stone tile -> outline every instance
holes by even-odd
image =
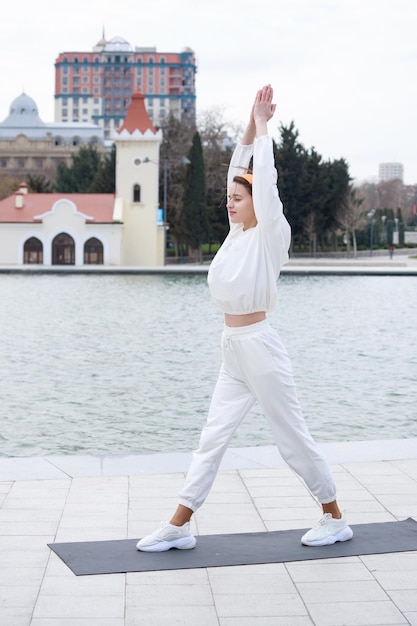
[[[77,515],[75,511],[69,516],[65,510],[59,526],[61,531],[69,528],[74,529],[78,528],[87,529],[95,529],[97,530],[115,528],[119,528],[124,531],[126,530],[126,519],[127,511],[120,510],[112,515],[104,515],[99,513],[95,514],[90,514],[84,511],[82,515]]]
[[[305,520],[307,526],[312,524],[316,519],[316,518],[321,516],[321,512],[317,511],[316,507],[306,508],[300,508],[296,507],[290,508],[265,508],[259,507],[259,513],[264,521],[268,522],[276,520]]]
[[[47,499],[42,492],[42,497],[18,497],[14,494],[11,494],[4,503],[2,507],[2,511],[20,510],[21,511],[42,511],[51,513],[56,512],[61,512],[66,500],[67,494],[67,490],[56,490],[56,494],[51,494]]]
[[[387,591],[387,592],[392,600],[401,612],[417,612],[417,595],[415,587],[411,589],[403,589],[391,590]]]
[[[91,517],[93,516],[102,518],[111,517],[123,517],[125,520],[127,513],[127,503],[121,503],[103,502],[93,502],[90,504],[83,505],[83,512],[82,517],[87,516]],[[65,517],[80,517],[80,505],[76,502],[70,502],[65,505],[64,513]]]
[[[72,478],[76,477],[99,476],[103,474],[103,465],[104,461],[103,457],[89,456],[85,455],[71,455],[59,456],[51,455],[46,457],[46,459],[50,465],[56,468],[56,470],[66,474],[67,476]]]
[[[374,555],[364,555],[360,556],[360,559],[370,571],[374,574],[379,571],[412,571],[417,569],[417,551],[410,552],[389,553]]]
[[[207,584],[209,579],[208,576],[207,569],[201,568],[199,569],[185,570],[166,570],[150,572],[135,572],[126,574],[127,585],[133,585],[137,586],[146,585],[155,585],[160,587],[167,585],[190,585],[194,584],[199,585],[203,585]],[[224,568],[215,568],[219,570]]]
[[[277,489],[287,487],[297,488],[302,487],[304,491],[304,485],[297,476],[292,473],[286,474],[280,473],[279,475],[269,474],[258,476],[244,476],[244,483],[249,491],[252,491],[261,488]]]
[[[395,466],[391,461],[373,461],[371,462],[344,463],[344,467],[355,477],[361,480],[366,480],[366,477],[373,476],[396,476],[400,477],[404,475],[400,468]]]
[[[366,488],[370,491],[377,497],[381,495],[401,495],[403,501],[404,499],[404,494],[411,494],[415,500],[417,483],[416,481],[403,475],[401,476],[386,476],[382,482],[378,476],[363,479],[362,481]]]
[[[275,484],[270,486],[268,485],[260,485],[248,487],[249,492],[253,498],[270,497],[304,497],[309,495],[305,487],[299,484],[290,484],[286,483],[281,485]],[[312,498],[312,502],[314,502]]]
[[[0,565],[0,588],[5,588],[11,586],[24,587],[33,585],[35,580],[41,582],[45,571],[45,567],[32,567],[28,568],[18,567],[4,567],[2,562]]]
[[[300,616],[307,615],[307,611],[304,604],[297,593],[286,594],[270,594],[266,593],[262,594],[254,594],[246,593],[244,594],[215,595],[215,603],[218,614],[220,618],[227,617],[251,617],[292,616],[296,615]]]
[[[224,617],[220,619],[219,626],[314,626],[312,620],[307,616],[287,616],[282,617],[278,616],[268,617],[254,617],[254,616],[247,618],[241,616],[237,617]]]
[[[231,493],[226,491],[222,492],[214,492],[209,495],[206,501],[205,505],[210,504],[214,504],[223,506],[225,504],[251,504],[252,502],[251,496],[250,496],[245,489],[240,492],[233,492]]]
[[[413,570],[412,569],[400,571],[396,570],[396,571],[389,570],[383,571],[373,571],[373,575],[385,590],[397,590],[401,589],[406,590],[415,589],[417,592],[417,568]]]
[[[49,571],[43,580],[40,592],[42,596],[59,596],[63,597],[68,596],[78,597],[83,596],[117,596],[124,597],[125,591],[125,575],[121,574],[93,576],[73,576],[69,577],[59,576],[53,576]]]
[[[351,500],[347,498],[341,500],[340,497],[338,498],[341,503],[342,509],[349,511],[349,517],[353,514],[357,515],[360,514],[386,513],[386,509],[383,504],[377,499],[373,497],[368,492],[368,498],[356,499],[355,498]]]
[[[354,509],[356,505],[364,503],[372,501],[376,501],[375,496],[371,492],[366,489],[348,490],[340,489],[338,485],[338,500],[341,504],[342,508],[349,508]]]
[[[59,519],[52,521],[29,521],[31,520],[17,522],[17,521],[0,521],[0,535],[35,535],[53,535],[56,531]]]
[[[371,602],[368,601],[364,602],[357,601],[351,602],[335,602],[327,600],[327,602],[310,604],[308,609],[315,626],[400,626],[408,623],[396,606],[391,601]]]
[[[305,509],[306,508],[317,511],[317,505],[313,500],[313,499],[307,495],[293,496],[288,496],[272,497],[268,496],[262,497],[253,497],[253,502],[258,509],[271,508],[301,508]]]
[[[166,606],[146,606],[146,626],[186,626],[190,625],[207,626],[218,626],[219,622],[214,606],[170,606],[168,614]],[[144,613],[136,606],[127,605],[126,609],[125,626],[144,626]]]
[[[20,535],[13,536],[7,535],[0,537],[0,551],[2,554],[7,551],[11,552],[14,551],[25,551],[23,552],[38,550],[44,550],[49,542],[54,540],[54,534],[48,535],[38,535],[34,536]]]
[[[265,525],[267,531],[293,530],[300,529],[300,531],[311,527],[313,523],[316,519],[317,515],[315,517],[311,516],[308,523],[306,519],[271,520],[264,520]],[[300,536],[301,539],[301,533]]]
[[[1,552],[0,569],[13,567],[18,568],[26,568],[30,569],[35,568],[46,567],[50,552],[46,545],[44,550],[15,550],[17,551],[7,550]]]
[[[67,477],[63,477],[66,479],[60,479],[56,480],[50,479],[46,480],[42,479],[36,480],[35,478],[27,480],[16,480],[10,492],[11,497],[18,498],[32,499],[38,497],[47,499],[68,492],[71,485],[71,480]]]
[[[280,468],[272,469],[268,468],[252,469],[240,469],[239,474],[244,480],[246,484],[251,484],[252,479],[256,481],[260,479],[265,478],[271,479],[278,478],[294,477],[294,473],[289,467]]]
[[[79,527],[75,528],[68,526],[68,528],[60,528],[57,532],[54,542],[58,543],[73,542],[96,541],[102,541],[124,539],[126,538],[126,530],[119,528],[100,528],[92,526],[88,528]]]
[[[262,532],[266,530],[265,525],[262,521],[256,509],[245,513],[237,511],[231,511],[226,514],[219,515],[217,505],[212,509],[207,506],[196,514],[195,519],[198,529],[198,534],[204,535],[208,534],[227,533]]]
[[[159,520],[166,519],[167,516],[172,516],[173,511],[175,511],[178,505],[178,497],[149,498],[133,497],[131,494],[129,504],[129,514],[135,518],[140,519]]]
[[[7,626],[31,626],[32,608],[18,607],[9,607],[0,607],[0,624]]]
[[[150,585],[135,585],[131,584],[127,587],[126,594],[126,601],[128,606],[142,608],[156,606],[162,607],[185,606],[213,606],[213,600],[212,593],[208,583],[204,584],[190,584],[186,585],[172,584],[164,584],[162,594],[160,586]]]
[[[362,524],[373,523],[390,522],[397,521],[395,517],[392,513],[383,510],[379,511],[365,512],[367,511],[358,511],[352,507],[347,510],[348,520],[349,518],[349,524]]]
[[[409,458],[411,459],[394,461],[393,462],[394,465],[408,476],[417,481],[417,458]],[[416,456],[416,452],[414,452],[414,457]],[[417,450],[417,445],[416,448]]]
[[[376,581],[372,580],[342,580],[344,581],[306,582],[297,583],[297,587],[300,594],[305,603],[309,605],[316,603],[321,603],[331,598],[332,602],[383,602],[389,600],[386,594]]]
[[[278,574],[271,573],[255,574],[251,572],[244,574],[235,574],[232,572],[228,577],[222,576],[216,577],[211,570],[209,576],[212,590],[216,597],[223,594],[229,595],[246,593],[251,594],[258,594],[261,596],[264,594],[296,594],[297,590],[289,575],[285,572]]]
[[[0,524],[13,523],[11,524],[19,523],[30,524],[31,526],[35,523],[42,522],[51,522],[58,523],[61,516],[61,511],[58,507],[52,510],[43,508],[40,505],[38,508],[30,509],[25,508],[21,509],[16,507],[12,508],[7,508],[3,507],[0,511]]]
[[[339,563],[330,563],[326,560],[321,561],[295,562],[286,564],[287,569],[292,579],[296,583],[308,582],[315,583],[321,583],[328,582],[374,580],[374,578],[367,568],[360,561],[352,562],[348,562],[344,559],[339,559]]]
[[[50,463],[46,459],[39,457],[31,458],[0,458],[0,475],[3,481],[14,481],[27,480],[65,478],[65,474],[59,469]]]
[[[125,626],[125,621],[123,617],[119,619],[112,617],[108,619],[104,617],[100,617],[96,619],[89,617],[85,619],[81,618],[66,618],[54,617],[50,618],[46,617],[35,618],[30,622],[30,626]],[[21,623],[15,626],[23,626]]]
[[[90,618],[122,619],[124,615],[124,598],[117,596],[79,596],[50,596],[41,594],[39,597],[35,607],[33,617],[38,619],[43,618],[55,619],[58,618],[71,618],[76,619],[81,618],[85,619]]]
[[[408,623],[412,626],[417,626],[417,612],[404,612],[404,616],[408,621]]]
[[[244,483],[242,479],[237,471],[231,472],[222,472],[218,474],[214,482],[210,493],[222,492],[227,491],[231,493],[236,491],[239,492],[246,489]]]
[[[39,583],[37,584],[33,582],[31,585],[19,586],[8,586],[0,587],[0,607],[3,608],[7,607],[24,608],[29,608],[34,606],[36,601],[39,590]]]

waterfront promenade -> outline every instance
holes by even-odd
[[[7,626],[256,626],[369,626],[417,624],[417,551],[389,554],[389,544],[385,554],[260,565],[76,577],[48,547],[46,543],[138,538],[148,533],[173,510],[190,456],[183,452],[151,455],[96,457],[52,457],[25,459],[0,459],[0,624]],[[198,534],[237,533],[306,528],[319,516],[319,509],[299,479],[288,470],[273,447],[229,449],[208,500],[192,520],[194,532]],[[340,501],[352,524],[417,519],[417,439],[390,441],[322,444],[321,448],[329,460],[337,482]]]
[[[190,453],[169,453],[164,454],[14,458],[0,458],[0,626],[372,626],[417,624],[417,549],[400,553],[383,554],[260,565],[76,577],[48,547],[47,543],[137,538],[149,533],[172,512],[190,460]],[[321,513],[303,483],[286,467],[274,447],[229,448],[209,499],[193,518],[193,531],[198,535],[304,529],[310,526]],[[375,523],[417,518],[417,439],[358,442],[320,444],[333,470],[338,487],[338,498],[351,524]],[[374,257],[357,260],[293,260],[284,271],[335,272],[338,267],[361,269],[403,274],[404,269],[417,276],[417,260],[398,256],[392,260]]]
[[[374,251],[373,255],[362,253],[355,258],[341,255],[333,256],[332,255],[312,257],[305,257],[297,256],[290,259],[289,263],[282,268],[281,274],[348,275],[394,275],[417,276],[417,257],[417,248],[415,249],[401,249],[395,253],[392,260],[385,251]],[[0,275],[12,273],[27,274],[59,273],[68,274],[74,273],[80,274],[206,274],[209,267],[209,262],[201,264],[175,263],[170,263],[168,258],[166,266],[152,267],[132,267],[100,265],[85,265],[81,266],[67,265],[55,265],[51,266],[37,265],[26,265],[0,266]]]

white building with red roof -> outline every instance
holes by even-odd
[[[80,266],[94,264],[116,266],[160,266],[164,264],[165,226],[161,218],[158,201],[159,150],[163,134],[154,128],[146,111],[143,96],[137,92],[133,97],[124,122],[114,138],[116,146],[116,194],[91,194],[29,193],[27,186],[24,182],[14,194],[0,201],[0,265],[12,265],[35,264],[47,266],[62,265]]]

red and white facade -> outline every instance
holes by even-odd
[[[162,131],[156,131],[145,109],[144,98],[141,94],[135,94],[132,98],[124,124],[114,137],[116,145],[116,194],[46,194],[28,193],[27,184],[21,184],[14,194],[0,201],[0,265],[10,266],[32,264],[49,266],[63,265],[156,266],[164,265],[165,226],[161,220],[158,204],[159,149],[162,138]]]

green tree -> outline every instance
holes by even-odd
[[[208,244],[221,243],[225,238],[229,229],[229,224],[226,207],[226,177],[228,164],[231,158],[232,146],[229,137],[231,130],[229,124],[225,122],[221,108],[206,110],[201,116],[199,122],[199,131],[203,147],[207,200],[208,232]]]
[[[0,176],[0,200],[5,198],[15,193],[18,189],[21,181],[17,178],[6,176]]]
[[[347,162],[343,158],[332,161],[327,161],[323,166],[326,172],[326,180],[325,189],[322,196],[321,217],[320,231],[322,238],[322,246],[324,249],[325,243],[325,238],[329,238],[335,236],[339,226],[338,219],[339,211],[344,207],[346,199],[350,193],[351,179]],[[337,249],[337,243],[334,247]]]
[[[309,151],[298,141],[299,134],[293,122],[288,127],[280,125],[281,140],[275,150],[276,167],[279,173],[279,186],[281,198],[287,218],[292,228],[292,236],[293,246],[300,250],[308,251],[314,254],[319,242],[323,250],[329,245],[329,241],[336,231],[338,211],[343,204],[348,191],[350,179],[347,164],[344,159],[324,162],[320,154],[312,147]]]
[[[184,199],[183,224],[185,236],[185,241],[188,246],[189,252],[189,260],[196,262],[202,262],[202,245],[206,240],[208,233],[206,190],[204,163],[200,134],[196,131],[194,134],[191,148],[188,155],[189,163],[187,166]]]
[[[28,186],[30,192],[35,193],[53,193],[54,189],[52,182],[42,175],[37,175],[31,176],[33,175],[28,174],[26,178],[26,182]]]
[[[366,223],[366,217],[362,206],[365,199],[359,196],[358,190],[351,185],[350,185],[344,201],[340,204],[336,217],[339,226],[344,233],[347,252],[348,256],[350,252],[350,242],[352,239],[353,257],[357,257],[357,233]]]
[[[185,158],[189,151],[192,143],[192,138],[195,128],[184,122],[177,119],[171,114],[163,126],[163,139],[160,151],[160,161],[161,165],[160,176],[160,206],[163,206],[165,194],[167,201],[165,220],[168,224],[168,238],[174,243],[176,250],[176,256],[180,255],[187,236],[184,229],[183,211],[186,169],[185,164]]]
[[[403,220],[402,211],[402,210],[399,206],[397,209],[397,213],[396,217],[398,226],[398,242],[400,246],[404,246],[405,242],[405,225]]]
[[[68,166],[64,163],[60,163],[57,169],[57,175],[55,187],[57,192],[64,193],[90,193],[95,179],[99,172],[101,164],[101,157],[97,150],[94,146],[81,146],[78,152],[71,156],[71,165]]]
[[[275,160],[279,178],[278,185],[279,183],[280,196],[283,203],[286,216],[292,228],[292,234],[293,244],[296,242],[300,244],[308,213],[308,206],[305,205],[304,201],[306,193],[304,189],[304,183],[306,175],[306,163],[307,157],[305,147],[298,141],[299,134],[292,121],[288,127],[281,124],[280,129],[281,138],[279,143],[275,148]]]
[[[109,153],[100,161],[99,168],[89,188],[89,192],[94,193],[114,193],[116,185],[115,175],[116,167],[116,144],[114,143]]]

